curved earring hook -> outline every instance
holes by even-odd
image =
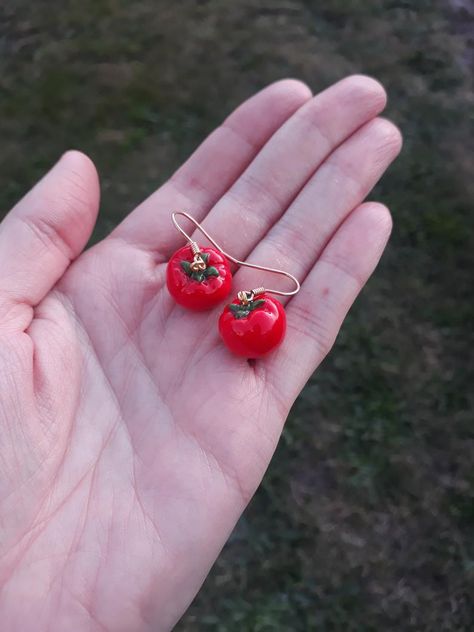
[[[212,245],[224,255],[227,259],[240,266],[251,268],[276,274],[289,278],[295,285],[295,289],[287,292],[278,290],[261,287],[255,289],[249,292],[244,291],[239,293],[240,300],[252,300],[254,296],[266,292],[282,296],[292,296],[298,293],[301,287],[299,281],[293,275],[288,272],[278,269],[246,262],[237,259],[226,252],[209,234],[201,225],[201,224],[185,211],[176,211],[172,213],[172,221],[177,230],[184,236],[191,246],[194,254],[199,253],[199,248],[197,244],[184,230],[179,224],[176,218],[179,215],[185,217],[192,222],[197,229],[209,240]]]

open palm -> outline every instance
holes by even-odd
[[[390,122],[376,117],[386,104],[383,88],[372,79],[356,76],[340,82],[314,98],[301,82],[286,80],[273,84],[243,104],[214,132],[172,178],[128,216],[105,240],[82,253],[97,216],[99,190],[95,168],[86,156],[70,151],[5,218],[0,228],[0,614],[5,630],[170,630],[191,601],[264,474],[293,401],[333,343],[346,312],[377,263],[390,232],[391,218],[385,206],[362,201],[400,149],[400,134]],[[256,363],[232,356],[221,343],[216,329],[220,309],[194,314],[174,304],[164,284],[167,258],[184,242],[171,224],[171,211],[188,210],[234,257],[289,270],[302,281],[302,291],[287,303],[288,333],[281,348]],[[234,275],[234,290],[279,282],[242,268]]]

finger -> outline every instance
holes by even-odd
[[[356,75],[340,81],[315,97],[298,110],[273,136],[242,175],[210,212],[203,223],[205,227],[229,253],[238,258],[244,258],[281,216],[305,184],[327,157],[338,146],[361,126],[374,117],[384,108],[386,101],[385,91],[379,83],[368,77]],[[196,241],[200,241],[199,233],[194,234]]]
[[[379,261],[391,231],[392,224],[389,210],[381,204],[370,202],[361,205],[350,214],[327,245],[318,261],[303,283],[301,292],[290,301],[287,308],[287,334],[284,343],[263,365],[268,382],[279,405],[284,409],[288,409],[312,373],[332,347],[347,312]]]
[[[172,178],[146,200],[120,224],[112,234],[144,248],[159,251],[166,249],[168,254],[181,244],[182,239],[172,226],[170,216],[172,210],[185,209],[198,220],[202,219],[216,202],[233,183],[276,130],[304,103],[311,98],[311,92],[305,84],[297,80],[287,79],[272,84],[243,103],[208,137]]]
[[[400,151],[402,141],[399,129],[388,120],[376,118],[363,126],[332,153],[302,190],[291,206],[249,256],[248,261],[268,265],[289,271],[302,281],[321,253],[325,245],[349,213],[362,202]],[[287,279],[242,268],[235,276],[235,288],[248,289],[262,285],[282,290],[293,289]]]
[[[68,151],[43,179],[13,208],[0,225],[0,321],[15,320],[20,316],[26,327],[31,316],[31,307],[37,304],[62,276],[72,260],[79,255],[87,243],[95,223],[99,204],[99,184],[96,169],[89,158],[77,151]]]

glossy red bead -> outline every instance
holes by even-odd
[[[271,296],[262,295],[255,298],[247,310],[237,298],[232,304],[226,306],[219,320],[219,332],[226,346],[235,354],[251,359],[260,358],[274,349],[281,343],[284,338],[286,330],[286,315],[282,304]]]
[[[220,252],[213,248],[202,248],[201,252],[206,260],[207,272],[212,271],[212,276],[205,273],[201,275],[191,275],[189,269],[194,257],[191,247],[188,245],[181,248],[173,254],[168,263],[166,276],[168,290],[178,304],[189,309],[198,311],[210,309],[223,301],[230,293],[232,281],[232,276],[228,261]]]

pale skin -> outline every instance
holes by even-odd
[[[164,631],[172,628],[192,600],[267,469],[292,403],[331,347],[348,310],[380,258],[392,228],[389,211],[380,203],[363,201],[402,147],[400,133],[392,123],[378,116],[385,106],[385,90],[371,78],[355,75],[314,96],[302,82],[286,79],[271,85],[238,107],[170,179],[133,211],[105,240],[84,251],[99,209],[99,182],[93,163],[80,152],[68,152],[12,210],[0,226],[0,616],[2,631]],[[174,305],[164,283],[167,258],[185,242],[172,225],[170,212],[181,208],[192,214],[234,257],[286,269],[302,281],[301,293],[286,302],[288,329],[284,343],[275,353],[254,363],[232,356],[221,343],[216,324],[221,308],[196,314]],[[243,269],[235,272],[233,291],[264,285],[288,289],[284,281]]]

